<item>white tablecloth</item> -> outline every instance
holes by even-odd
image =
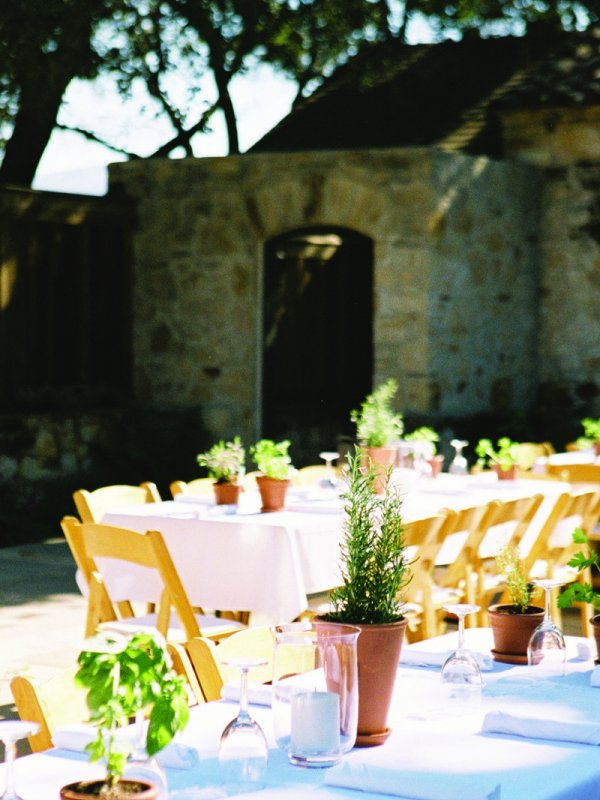
[[[140,531],[156,529],[162,533],[192,604],[209,609],[231,609],[248,610],[276,622],[288,622],[307,608],[307,595],[326,591],[339,583],[339,547],[341,532],[341,515],[328,513],[303,513],[289,510],[264,514],[252,509],[238,514],[229,513],[221,507],[170,501],[115,510],[103,517],[103,523]],[[112,597],[120,596],[142,601],[156,601],[160,589],[151,570],[128,568],[126,573],[116,568],[108,572],[107,584]]]
[[[568,676],[551,680],[538,678],[534,668],[496,664],[492,672],[486,672],[482,706],[469,713],[449,710],[442,705],[439,669],[400,666],[389,721],[393,731],[386,745],[370,750],[353,749],[343,760],[353,767],[375,759],[397,773],[394,791],[402,798],[403,777],[409,770],[417,786],[419,773],[425,774],[429,782],[449,787],[464,783],[465,776],[473,775],[478,785],[494,787],[499,785],[501,800],[591,800],[600,797],[600,751],[597,746],[480,732],[486,712],[505,709],[518,712],[522,705],[528,717],[552,703],[558,713],[578,714],[582,696],[589,709],[589,717],[600,717],[600,689],[588,685],[593,665],[592,660],[576,660],[578,640],[569,640]],[[167,770],[171,800],[200,800],[211,787],[219,787],[220,779],[216,754],[220,732],[237,711],[234,702],[208,703],[192,710],[191,720],[180,741],[197,749],[202,763],[196,769]],[[251,712],[264,729],[270,744],[267,789],[245,796],[259,800],[329,800],[342,797],[360,800],[376,800],[386,795],[327,786],[325,782],[328,770],[291,767],[283,753],[274,748],[270,708],[252,705]],[[18,759],[16,774],[18,791],[28,800],[47,800],[58,796],[58,787],[68,782],[102,774],[101,766],[88,764],[85,755],[57,750]],[[491,647],[491,630],[468,629],[466,645],[478,649]],[[418,643],[417,648],[446,649],[456,642],[456,634]],[[579,700],[572,704],[571,697],[576,694]]]

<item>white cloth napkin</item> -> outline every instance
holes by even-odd
[[[328,770],[325,779],[325,784],[338,787],[410,798],[414,800],[500,800],[500,786],[481,776],[462,773],[445,773],[442,779],[439,773],[406,769],[395,763],[396,759],[391,759],[384,746],[380,752],[366,751],[346,756],[342,762]]]
[[[257,705],[271,706],[272,702],[272,686],[267,684],[252,683],[248,683],[248,701],[250,704]],[[221,699],[231,701],[239,701],[240,697],[240,684],[235,682],[229,682],[224,684],[221,690]]]
[[[94,725],[82,723],[74,725],[63,726],[56,731],[53,736],[53,743],[56,748],[77,752],[83,752],[88,743],[96,737],[96,730]],[[173,740],[154,756],[163,768],[186,769],[191,769],[198,765],[199,759],[197,751],[187,745]],[[125,728],[118,732],[125,739],[131,738],[132,734],[131,730]]]
[[[441,667],[447,658],[453,651],[449,650],[441,652],[437,651],[436,652],[410,647],[406,647],[401,649],[400,663],[406,665],[430,667],[428,666]],[[482,671],[489,671],[493,669],[494,661],[491,656],[486,655],[482,653],[472,651]]]
[[[561,720],[548,717],[529,717],[501,711],[490,711],[485,715],[482,726],[482,733],[498,733],[530,738],[559,741],[567,741],[595,745],[600,745],[600,721],[596,722],[584,720]]]

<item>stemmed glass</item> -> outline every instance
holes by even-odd
[[[458,603],[443,606],[444,610],[458,617],[458,645],[455,651],[448,656],[442,666],[441,675],[442,684],[445,690],[446,698],[450,703],[459,705],[463,708],[477,704],[480,700],[483,683],[479,664],[474,654],[464,647],[464,620],[466,616],[479,610],[479,606],[472,604]]]
[[[468,461],[462,453],[464,447],[468,446],[469,442],[465,440],[456,439],[452,439],[450,443],[455,451],[455,455],[449,466],[448,471],[450,474],[459,475],[468,475]]]
[[[241,673],[240,704],[238,714],[225,728],[220,739],[218,757],[222,772],[222,780],[230,794],[234,794],[259,790],[265,785],[268,756],[268,746],[264,733],[258,723],[252,719],[248,711],[248,673],[251,668],[262,666],[268,662],[264,658],[239,658],[223,659],[223,663],[239,669]]]
[[[16,793],[14,775],[14,763],[16,756],[16,745],[17,741],[32,735],[39,731],[39,726],[36,722],[16,720],[2,720],[0,723],[0,739],[5,745],[5,768],[6,781],[4,793],[0,796],[0,800],[21,800],[20,796]]]
[[[339,453],[332,451],[324,451],[319,454],[319,457],[325,461],[326,470],[327,476],[324,480],[325,486],[335,488],[337,484],[337,479],[333,465],[333,461],[339,458]]]
[[[551,589],[563,585],[563,581],[551,579],[535,579],[532,583],[543,588],[545,592],[545,613],[543,621],[534,631],[529,641],[527,653],[529,665],[536,666],[547,674],[563,675],[565,670],[566,648],[563,632],[553,623],[550,612],[551,594]]]

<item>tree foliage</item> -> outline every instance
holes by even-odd
[[[214,114],[219,110],[225,118],[231,154],[239,151],[237,120],[231,93],[231,80],[263,63],[269,64],[297,82],[297,100],[308,94],[367,41],[405,37],[411,19],[422,16],[440,33],[472,29],[507,32],[540,20],[552,26],[570,28],[583,21],[597,21],[600,0],[587,0],[577,3],[560,0],[461,0],[449,3],[436,0],[224,0],[4,0],[0,5],[0,146],[3,151],[0,181],[29,186],[57,121],[67,87],[75,79],[91,80],[102,74],[110,77],[125,96],[144,85],[150,110],[169,122],[171,132],[153,155],[166,157],[177,150],[194,156],[199,134],[208,130]],[[75,131],[125,153],[115,142],[107,142],[83,119]],[[199,87],[204,76],[214,78],[215,96],[203,95]],[[131,158],[142,154],[125,152]],[[180,90],[172,90],[176,79]]]

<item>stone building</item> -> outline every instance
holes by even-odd
[[[338,435],[350,433],[348,415],[372,386],[393,375],[401,386],[396,405],[411,419],[447,426],[472,415],[528,416],[541,420],[540,435],[549,438],[552,424],[566,428],[585,413],[600,414],[600,41],[593,28],[585,33],[452,41],[431,45],[373,44],[344,66],[246,154],[224,158],[136,161],[110,166],[110,190],[133,198],[138,209],[134,242],[134,383],[136,396],[157,405],[202,406],[208,431],[215,437],[291,436],[308,455],[334,446]]]

